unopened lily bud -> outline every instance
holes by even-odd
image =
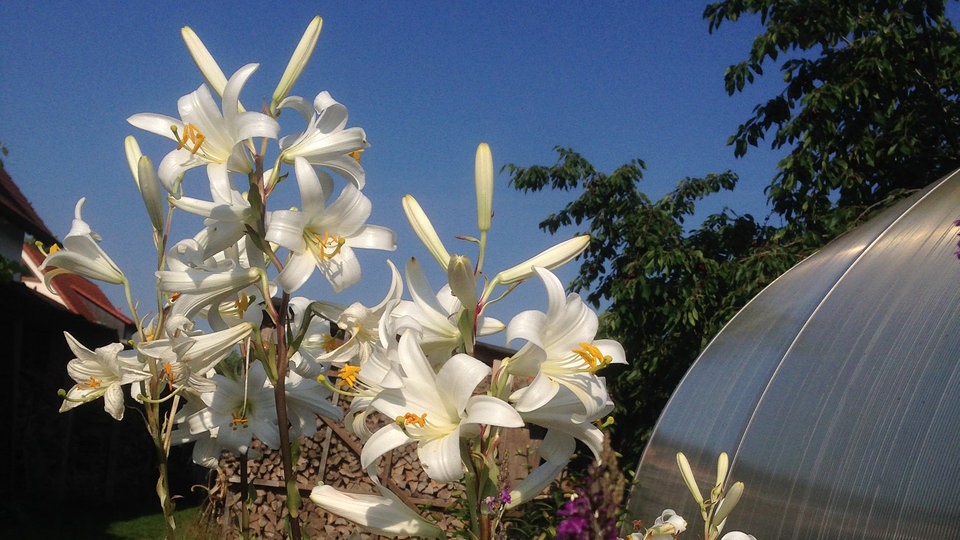
[[[315,16],[306,29],[283,73],[277,87],[274,92],[271,103],[271,110],[275,109],[280,102],[289,94],[291,88],[302,73],[314,51],[319,37],[322,25],[322,20],[321,16]]]
[[[478,302],[477,285],[477,281],[470,261],[466,256],[460,255],[450,257],[447,270],[448,276],[448,280],[452,293],[460,302],[465,309],[474,310]]]
[[[216,92],[218,96],[222,97],[227,84],[227,79],[222,70],[194,31],[188,26],[181,28],[181,34],[189,53],[203,76],[211,88]]]
[[[694,476],[692,470],[686,457],[682,452],[677,452],[677,462],[683,478],[688,488],[698,505],[703,505],[703,498]]]
[[[718,457],[717,472],[716,481],[715,486],[719,486],[721,489],[725,482],[729,468],[729,460],[726,452],[721,452]]]
[[[714,518],[714,523],[717,525],[722,524],[723,522],[736,506],[742,495],[744,488],[743,482],[735,482],[727,492],[725,496],[720,503],[716,511]]]
[[[477,148],[475,160],[475,187],[477,202],[477,216],[478,228],[482,233],[487,231],[491,228],[493,189],[493,165],[492,154],[487,143],[481,143]]]
[[[444,271],[446,271],[450,260],[450,256],[436,232],[429,219],[412,195],[405,195],[402,200],[402,206],[405,214],[409,222],[415,233]]]
[[[517,265],[501,272],[493,279],[498,283],[507,285],[527,279],[534,274],[534,267],[540,267],[552,270],[570,261],[580,254],[588,246],[590,239],[590,235],[581,235],[560,243]]]
[[[162,232],[164,228],[164,212],[163,203],[164,199],[162,187],[158,179],[152,162],[148,156],[141,156],[138,161],[138,171],[135,177],[142,197],[144,201],[148,214],[155,231]]]

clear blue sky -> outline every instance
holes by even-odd
[[[133,133],[156,163],[168,149],[167,142],[131,127],[124,119],[138,111],[176,115],[176,100],[203,82],[180,38],[180,27],[191,25],[228,74],[250,61],[262,64],[241,96],[248,105],[269,96],[306,24],[317,13],[325,19],[317,51],[293,93],[310,98],[325,89],[350,109],[350,125],[363,127],[373,147],[362,156],[368,179],[365,192],[375,203],[371,222],[396,229],[401,246],[391,257],[400,267],[409,256],[428,257],[403,219],[399,201],[406,192],[416,196],[454,252],[454,235],[476,232],[472,179],[475,146],[483,140],[491,145],[496,167],[511,162],[522,165],[554,163],[554,145],[572,147],[605,172],[636,157],[648,163],[644,190],[656,199],[684,177],[732,169],[742,177],[738,191],[716,203],[761,216],[767,212],[762,189],[773,175],[777,156],[764,147],[737,161],[725,141],[761,98],[775,92],[781,79],[776,70],[744,95],[726,96],[722,77],[726,66],[745,57],[760,22],[746,19],[710,35],[701,16],[705,1],[646,1],[634,2],[287,2],[268,9],[265,2],[184,3],[138,2],[0,2],[0,138],[9,148],[5,166],[49,227],[61,239],[69,229],[75,200],[87,196],[84,217],[103,238],[103,246],[133,278],[137,296],[150,307],[153,261],[148,222],[123,156],[123,137]],[[524,195],[508,188],[506,175],[499,174],[494,202],[495,218],[487,269],[494,273],[559,241],[538,230],[537,223],[569,198],[561,194]],[[362,255],[366,279],[338,300],[377,301],[386,287],[383,255]],[[542,286],[532,282],[522,297],[542,308]],[[314,275],[311,296],[326,296],[330,289]],[[523,306],[515,302],[494,313],[505,320]],[[123,304],[119,289],[103,285],[116,304]],[[570,264],[560,277],[567,282],[576,269]],[[438,288],[442,278],[435,272],[431,281]]]

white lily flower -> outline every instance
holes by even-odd
[[[205,229],[203,258],[207,258],[236,244],[246,233],[246,228],[257,218],[249,202],[233,184],[226,168],[216,167],[208,169],[210,189],[212,201],[207,201],[185,196],[170,199],[172,204],[182,210],[205,218],[204,223]]]
[[[648,529],[645,537],[649,540],[673,540],[681,533],[686,530],[687,522],[672,509],[665,509],[662,513],[655,521],[654,526]]]
[[[457,323],[464,308],[459,299],[454,296],[449,285],[445,285],[437,293],[433,292],[417,259],[411,258],[406,265],[406,274],[407,286],[413,301],[402,301],[393,311],[394,318],[402,318],[421,334],[420,344],[424,352],[434,365],[440,365],[459,347],[464,345],[464,341],[467,337],[463,336]],[[485,336],[504,330],[504,324],[495,318],[481,316],[476,321],[476,336]]]
[[[328,485],[321,485],[313,488],[309,499],[325,510],[334,514],[345,518],[359,525],[368,532],[387,536],[408,535],[423,538],[445,538],[444,533],[438,526],[427,521],[401,501],[397,496],[383,486],[377,485],[382,495],[348,493],[340,491]]]
[[[172,430],[170,440],[173,445],[180,445],[190,443],[194,443],[192,454],[192,461],[196,464],[211,469],[218,469],[222,449],[215,439],[211,437],[209,431],[203,431],[191,435],[186,419],[204,408],[205,404],[197,397],[192,396],[188,393],[184,394],[187,398],[186,404],[175,414],[176,427]]]
[[[138,359],[136,351],[124,351],[123,344],[115,343],[91,351],[81,344],[70,333],[64,332],[67,344],[76,357],[68,362],[67,371],[71,378],[77,383],[67,391],[59,412],[64,412],[84,403],[103,397],[105,411],[117,420],[122,420],[124,413],[124,399],[122,386],[148,379],[150,375]]]
[[[126,277],[116,264],[103,250],[99,245],[100,238],[81,217],[82,207],[85,202],[85,198],[80,198],[75,207],[75,216],[72,223],[71,229],[62,242],[63,248],[51,248],[51,252],[40,266],[41,272],[49,266],[57,269],[45,273],[44,278],[46,286],[50,290],[50,282],[52,278],[62,273],[74,273],[88,278],[115,284],[122,284],[126,282]]]
[[[511,374],[534,378],[524,394],[524,399],[516,405],[519,411],[528,412],[537,409],[555,396],[561,385],[573,392],[585,407],[584,417],[595,418],[607,405],[608,398],[603,381],[595,375],[595,371],[612,363],[626,363],[624,349],[615,340],[594,340],[598,326],[598,316],[575,293],[565,296],[563,287],[558,278],[547,269],[534,268],[548,290],[548,312],[524,311],[513,318],[507,328],[507,342],[522,338],[527,341],[507,363],[505,369]]]
[[[242,112],[239,103],[239,93],[247,80],[257,68],[258,64],[248,64],[231,76],[223,91],[223,112],[219,109],[207,86],[202,85],[196,91],[181,98],[178,103],[181,120],[160,114],[142,113],[133,115],[127,119],[134,126],[174,140],[179,145],[162,159],[157,175],[164,187],[176,197],[180,196],[179,182],[186,171],[197,166],[206,164],[209,169],[219,169],[247,174],[252,171],[252,165],[241,143],[255,137],[277,138],[280,128],[276,120],[267,115],[257,112]]]
[[[231,379],[218,374],[211,376],[216,386],[216,391],[202,394],[201,397],[206,407],[188,416],[185,421],[192,436],[208,431],[221,447],[240,455],[246,452],[254,436],[271,448],[279,448],[280,442],[273,388],[267,379],[262,363],[253,362],[247,372],[247,381]]]
[[[180,295],[174,303],[173,314],[192,319],[203,309],[210,306],[219,306],[223,302],[249,286],[263,280],[264,272],[261,268],[249,268],[236,267],[214,270],[199,268],[190,268],[183,270],[169,270],[156,272],[158,289],[165,292],[176,293]]]
[[[604,407],[588,417],[583,414],[584,410],[583,404],[575,394],[566,387],[561,386],[553,397],[546,403],[534,409],[520,412],[522,418],[527,422],[547,428],[549,433],[554,432],[582,441],[594,454],[595,459],[599,460],[602,447],[603,435],[599,428],[593,422],[613,410],[613,402],[607,397]],[[519,390],[509,397],[517,409],[517,403],[523,403],[525,399],[524,395],[531,391],[531,387],[526,387]]]
[[[286,399],[289,421],[291,425],[291,436],[296,437],[302,436],[311,437],[317,432],[317,415],[337,420],[343,417],[343,410],[329,401],[334,392],[312,379],[304,378],[292,371],[288,371],[285,383]]]
[[[452,356],[436,374],[418,345],[415,332],[407,331],[401,336],[398,349],[402,384],[401,388],[383,390],[371,404],[376,410],[397,421],[378,430],[364,445],[361,456],[361,464],[368,471],[385,452],[416,440],[418,457],[425,471],[432,479],[442,482],[458,480],[464,475],[460,443],[461,437],[477,436],[480,424],[508,427],[522,427],[523,419],[509,404],[493,396],[473,395],[476,386],[490,374],[490,368],[478,360],[465,354]]]
[[[215,390],[215,385],[208,377],[216,365],[241,341],[251,334],[253,329],[249,323],[244,323],[221,331],[205,334],[185,335],[138,343],[138,351],[146,356],[158,359],[162,365],[168,365],[172,379],[170,383],[175,386],[186,386],[198,393],[211,392]]]
[[[531,472],[516,486],[510,492],[510,501],[506,508],[514,508],[528,501],[542,492],[566,467],[576,448],[575,440],[555,431],[548,431],[540,445],[538,452],[544,462]]]
[[[365,184],[365,173],[359,164],[358,153],[368,147],[363,129],[357,127],[345,128],[348,117],[347,108],[332,98],[325,90],[316,96],[312,105],[300,96],[292,96],[285,99],[280,103],[280,108],[294,108],[307,120],[307,128],[300,134],[286,136],[280,139],[281,154],[279,159],[288,163],[295,163],[297,158],[302,158],[311,164],[328,168],[343,176],[357,188],[362,189]]]
[[[297,291],[309,278],[315,269],[320,269],[337,293],[360,280],[361,274],[360,265],[352,248],[381,249],[391,251],[396,248],[395,234],[387,228],[365,224],[373,204],[352,184],[347,184],[335,202],[326,207],[333,181],[324,173],[316,171],[303,157],[295,159],[295,170],[303,204],[303,211],[281,210],[271,212],[267,217],[266,240],[287,248],[291,253],[277,279],[278,285],[287,292]]]
[[[369,308],[359,303],[351,304],[340,313],[334,322],[344,334],[346,338],[339,347],[318,357],[319,361],[341,366],[352,361],[362,368],[373,355],[384,350],[383,342],[387,339],[394,339],[394,336],[381,336],[380,331],[380,322],[388,308],[394,306],[399,302],[403,289],[402,280],[398,271],[391,261],[387,261],[391,272],[391,285],[384,299],[377,305]]]
[[[756,540],[755,536],[738,531],[732,531],[725,534],[720,540]]]

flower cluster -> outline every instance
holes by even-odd
[[[125,143],[129,167],[147,208],[158,256],[156,313],[141,318],[129,301],[138,329],[132,340],[91,351],[67,335],[76,357],[67,368],[76,385],[63,393],[63,410],[104,397],[105,409],[118,420],[124,413],[124,385],[141,405],[160,456],[173,444],[194,442],[194,461],[215,467],[223,450],[245,456],[254,438],[282,451],[293,535],[299,502],[292,472],[292,440],[315,433],[317,414],[338,420],[345,414],[329,400],[335,392],[352,398],[343,423],[364,441],[361,463],[375,481],[380,456],[395,448],[413,443],[426,474],[438,481],[464,481],[473,534],[478,537],[503,510],[527,502],[553,480],[573,455],[578,439],[599,458],[603,438],[596,422],[613,409],[600,369],[627,360],[619,343],[596,338],[598,317],[576,294],[568,294],[551,270],[575,258],[590,242],[587,236],[573,238],[495,274],[483,267],[492,218],[493,158],[486,143],[478,147],[475,163],[478,234],[469,245],[472,255],[449,252],[415,198],[407,195],[401,204],[414,231],[448,279],[438,291],[430,286],[420,262],[412,258],[405,264],[405,282],[391,263],[391,283],[373,285],[389,291],[377,306],[341,305],[295,295],[318,273],[336,293],[361,282],[361,267],[355,249],[395,250],[394,232],[368,223],[373,203],[362,193],[367,181],[359,156],[369,146],[362,128],[347,126],[347,109],[324,90],[311,100],[290,94],[316,45],[321,23],[318,16],[307,28],[268,104],[260,111],[246,110],[240,95],[259,67],[249,63],[227,77],[193,31],[184,27],[183,40],[206,82],[177,101],[178,116],[142,112],[129,118],[131,125],[169,140],[169,150],[155,167],[132,136]],[[441,536],[443,532],[382,486],[380,495],[356,495],[321,485],[309,497],[316,504],[378,533]],[[131,299],[128,278],[98,244],[99,238],[81,217],[82,200],[77,204],[74,225],[60,249],[50,254],[43,267],[122,285]],[[547,428],[539,452],[543,463],[517,485],[502,485],[498,444],[502,431],[529,424]],[[538,278],[547,292],[547,311],[521,311],[506,324],[487,316],[487,309],[528,278]],[[488,365],[474,356],[477,338],[502,331],[518,352]],[[202,223],[191,237],[171,239],[171,222],[184,216]],[[302,130],[286,134],[277,119],[285,109],[302,115]],[[172,503],[162,478],[157,490],[172,532]],[[374,414],[389,420],[374,432],[366,421]],[[172,413],[163,415],[161,403],[169,403]],[[300,204],[276,207],[292,199]]]

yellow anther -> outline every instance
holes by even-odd
[[[91,375],[89,380],[78,384],[78,389],[88,388],[91,389],[99,388],[103,382],[95,377],[96,376]]]
[[[253,298],[241,292],[238,298],[234,303],[240,317],[243,317],[246,311],[252,303]]]
[[[427,413],[425,413],[418,415],[409,412],[402,416],[398,416],[396,419],[397,424],[401,427],[405,426],[409,426],[411,424],[415,424],[419,427],[425,427],[427,420]]]
[[[323,261],[331,259],[339,254],[346,241],[343,237],[332,235],[328,232],[324,232],[322,235],[311,232],[306,232],[305,236],[309,247],[319,261]]]
[[[173,388],[172,382],[173,384],[174,377],[171,364],[168,362],[163,365],[164,370],[167,376],[168,380],[167,379],[168,389],[172,392]]]
[[[358,164],[360,163],[361,159],[361,153],[365,150],[361,149],[359,149],[355,151],[348,154],[349,156],[353,157]]]
[[[177,149],[187,148],[194,155],[199,151],[205,139],[205,135],[192,123],[184,124],[182,138],[179,132],[177,126],[170,126],[178,143]]]
[[[613,359],[609,356],[604,356],[598,347],[588,343],[582,342],[579,349],[575,349],[572,351],[581,357],[589,366],[591,371],[595,371],[608,365]]]
[[[356,384],[357,380],[357,376],[360,371],[360,367],[351,365],[344,365],[339,371],[337,375],[338,379],[338,386],[353,388]]]
[[[241,427],[246,427],[249,421],[243,414],[232,413],[232,420],[229,425],[235,430]]]

